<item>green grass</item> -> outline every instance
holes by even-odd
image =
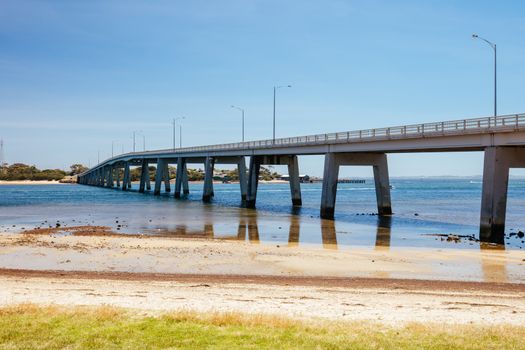
[[[153,316],[143,315],[136,311],[105,307],[89,308],[38,307],[30,305],[0,308],[0,349],[199,349],[203,348],[218,349],[525,349],[525,327],[495,326],[490,327],[411,324],[398,327],[389,327],[379,324],[362,322],[356,323],[317,321],[300,322],[295,320],[260,315],[222,314],[201,314],[188,312],[170,313]]]

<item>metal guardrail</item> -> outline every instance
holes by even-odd
[[[352,131],[283,138],[232,143],[159,150],[123,154],[105,160],[101,164],[114,160],[127,155],[145,155],[169,152],[178,153],[187,153],[213,151],[245,150],[267,148],[278,148],[291,146],[328,145],[328,144],[347,143],[368,142],[386,140],[433,137],[492,132],[516,131],[525,128],[525,112],[520,114],[504,115],[493,117],[487,117],[408,125]]]

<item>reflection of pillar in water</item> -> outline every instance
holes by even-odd
[[[237,235],[237,239],[240,241],[245,241],[246,239],[246,235],[247,225],[245,219],[242,217],[241,217],[239,222]]]
[[[259,243],[259,235],[258,228],[257,219],[256,215],[250,215],[248,218],[248,233],[249,241],[253,243]]]
[[[204,232],[205,236],[209,238],[213,238],[214,236],[214,228],[212,223],[205,223],[204,228]]]
[[[337,249],[337,240],[335,226],[335,221],[331,220],[321,220],[321,228],[323,247],[327,249]]]
[[[506,263],[507,263],[506,258],[505,245],[491,245],[482,243],[480,244],[481,254],[481,264],[483,275],[483,280],[486,282],[497,282],[501,283],[508,282]]]
[[[391,222],[392,218],[389,216],[379,216],[377,223],[376,238],[375,247],[378,248],[378,247],[389,248],[391,240]]]
[[[289,238],[288,242],[288,246],[297,246],[299,242],[300,230],[300,220],[298,216],[292,215],[290,217]]]

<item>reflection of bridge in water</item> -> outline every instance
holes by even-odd
[[[268,236],[268,233],[260,232],[257,212],[253,212],[248,215],[240,215],[236,230],[233,223],[231,232],[236,232],[236,234],[228,234],[216,233],[211,218],[205,218],[201,228],[193,226],[190,230],[188,225],[176,225],[170,228],[168,225],[156,224],[152,231],[169,237],[207,239],[247,242],[251,244],[276,244],[283,247],[298,248],[302,243],[306,247],[314,247],[319,246],[311,241],[301,241],[301,216],[293,214],[289,216],[289,222],[287,238],[282,236],[277,239]],[[504,246],[481,243],[479,254],[479,265],[472,268],[478,269],[482,280],[488,282],[507,282],[507,264]],[[389,265],[393,258],[389,258],[392,240],[391,233],[392,217],[377,217],[375,240],[372,249],[377,251],[384,260],[383,264],[378,260],[377,270],[373,273],[373,277],[384,278],[390,278],[392,269]],[[328,250],[349,249],[360,247],[367,249],[370,245],[352,246],[338,242],[338,232],[336,228],[336,221],[330,220],[321,220],[317,234],[321,237],[321,247]],[[402,245],[395,248],[402,249],[414,249]],[[393,256],[397,256],[394,248],[392,248]]]
[[[176,198],[189,193],[187,164],[204,164],[205,174],[202,200],[208,202],[214,197],[213,174],[215,164],[232,164],[237,166],[243,205],[249,208],[255,208],[260,169],[262,165],[287,165],[293,207],[302,205],[299,175],[298,155],[325,155],[320,215],[325,219],[334,219],[339,167],[344,166],[373,166],[378,216],[390,216],[392,212],[387,157],[387,153],[484,151],[484,162],[480,225],[480,240],[504,244],[504,233],[509,169],[513,167],[525,167],[525,114],[501,116],[459,120],[325,134],[226,144],[130,153],[110,158],[78,176],[78,183],[112,188],[117,187],[127,191],[131,186],[130,168],[134,166],[141,169],[139,193],[151,188],[149,168],[150,164],[156,164],[154,194],[159,196],[163,182],[166,193],[171,191],[168,164],[178,164],[174,193]],[[248,172],[246,171],[245,156],[250,158]]]
[[[188,238],[201,238],[225,240],[245,241],[256,244],[278,242],[274,239],[270,238],[266,240],[261,237],[256,211],[248,215],[240,215],[236,235],[218,234],[216,233],[211,219],[204,218],[204,222],[201,229],[194,226],[190,229],[188,225],[182,224],[171,227],[161,224],[156,225],[150,230],[156,234],[160,232],[164,235],[171,237]],[[338,249],[338,243],[336,226],[336,222],[332,220],[321,220],[319,230],[322,246],[327,249]],[[378,247],[389,248],[391,239],[391,218],[384,218],[378,217],[377,224],[375,246]],[[291,214],[289,218],[288,236],[286,240],[289,247],[297,247],[301,242],[301,216]],[[312,244],[312,242],[303,242],[305,244]]]

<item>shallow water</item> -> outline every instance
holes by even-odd
[[[259,184],[256,210],[240,208],[239,184],[214,184],[215,197],[210,205],[201,203],[202,184],[190,184],[190,196],[179,201],[167,194],[157,197],[150,193],[140,194],[135,189],[129,192],[79,185],[0,185],[0,231],[15,232],[28,228],[54,226],[59,221],[62,227],[91,224],[109,226],[116,232],[157,234],[190,237],[203,237],[248,240],[259,243],[298,245],[321,245],[329,249],[360,246],[472,248],[479,249],[480,244],[473,239],[463,239],[459,242],[449,241],[441,235],[449,234],[478,237],[481,185],[480,178],[443,178],[393,179],[392,184],[392,203],[394,214],[391,218],[382,219],[375,215],[375,191],[372,178],[362,184],[339,184],[338,189],[335,221],[319,219],[319,206],[321,195],[321,184],[302,184],[303,207],[292,208],[288,184]],[[510,249],[525,249],[525,238],[509,234],[525,229],[525,179],[512,179],[509,184],[509,191],[505,248]]]

